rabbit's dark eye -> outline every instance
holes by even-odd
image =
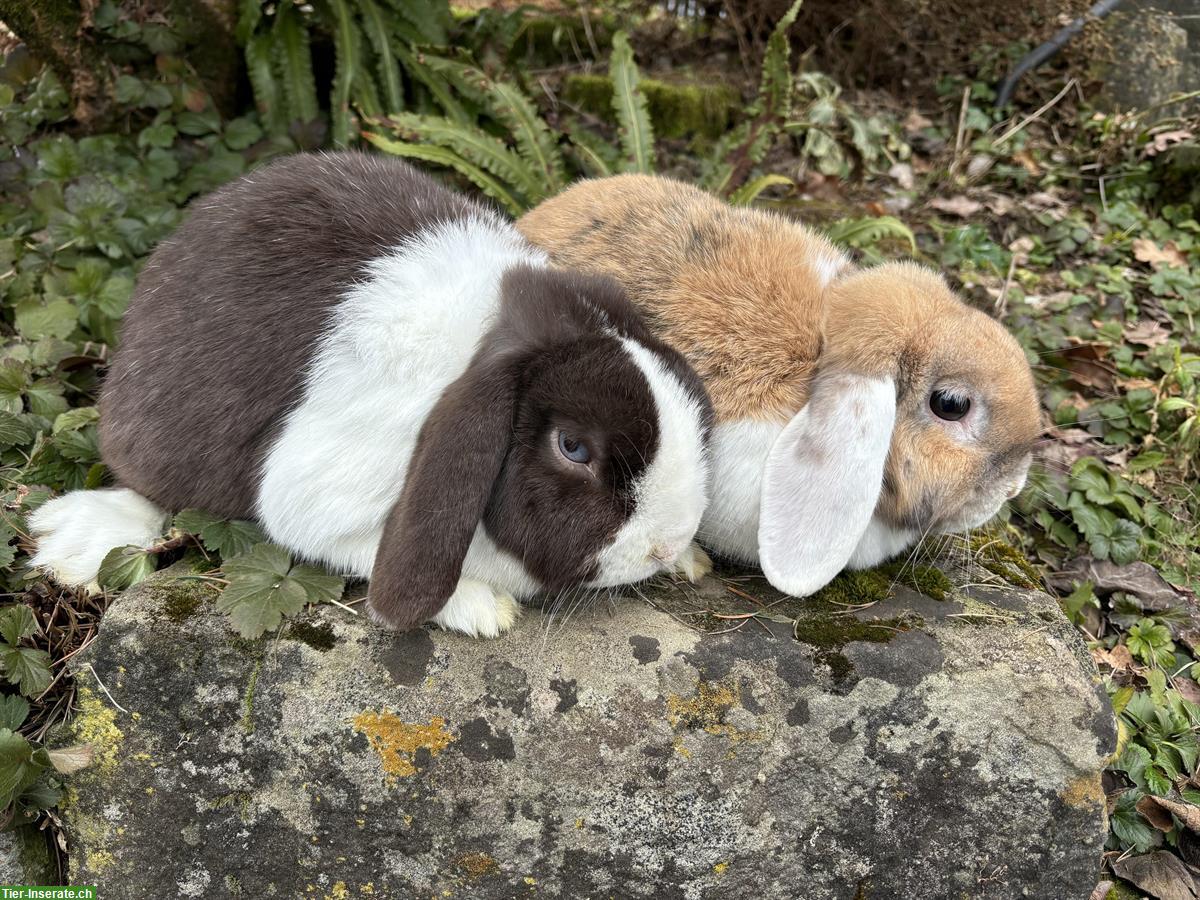
[[[558,434],[558,448],[562,455],[570,461],[579,464],[587,464],[591,459],[591,454],[585,443],[568,435],[565,431],[560,430]]]
[[[938,390],[931,394],[929,403],[933,413],[943,420],[956,421],[962,419],[970,409],[971,403],[969,398],[944,391]]]

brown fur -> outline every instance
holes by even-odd
[[[898,387],[897,420],[878,512],[895,525],[923,528],[958,504],[950,498],[971,494],[974,485],[1022,459],[1040,430],[1038,403],[1030,369],[1020,347],[998,322],[964,304],[936,273],[911,263],[892,263],[865,270],[856,267],[823,237],[796,222],[771,213],[730,206],[689,185],[653,176],[626,175],[578,183],[521,218],[517,226],[528,239],[547,250],[557,264],[613,275],[622,281],[659,335],[685,354],[704,380],[720,422],[748,419],[789,420],[805,403],[817,369],[893,377]],[[949,380],[968,385],[985,393],[990,416],[981,447],[970,447],[923,421],[920,408],[934,387]]]

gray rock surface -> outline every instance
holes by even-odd
[[[695,586],[661,583],[633,596],[553,619],[531,610],[511,635],[486,643],[428,629],[397,637],[337,608],[320,608],[271,639],[243,642],[230,633],[202,583],[154,579],[116,600],[78,671],[82,709],[71,736],[95,744],[98,762],[73,780],[63,811],[70,839],[72,881],[99,885],[106,900],[155,897],[788,898],[1084,898],[1091,892],[1106,828],[1099,772],[1114,743],[1113,720],[1082,642],[1049,596],[1005,583],[989,570],[966,564],[949,568],[955,587],[905,575],[942,600],[896,585],[879,574],[842,578],[815,601],[783,598],[750,573],[727,570]]]
[[[1132,0],[1104,21],[1103,31],[1105,40],[1101,42],[1098,74],[1103,82],[1100,102],[1114,111],[1138,110],[1165,104],[1174,95],[1200,89],[1200,4],[1195,0]],[[1149,121],[1200,110],[1200,104],[1194,99],[1183,105],[1162,106]]]

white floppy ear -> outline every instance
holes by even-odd
[[[776,589],[795,596],[807,596],[824,586],[846,566],[871,520],[879,497],[896,414],[895,386],[892,379],[839,373],[818,375],[806,406],[792,418],[771,447],[763,476],[758,537],[760,564],[767,579]]]

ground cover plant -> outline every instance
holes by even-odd
[[[659,25],[624,7],[617,13],[453,10],[444,4],[346,0],[310,5],[241,3],[236,31],[245,69],[241,104],[223,105],[186,53],[170,22],[105,0],[90,25],[107,61],[114,113],[98,130],[81,127],[73,84],[7,38],[0,85],[0,520],[4,599],[0,603],[0,804],[9,825],[34,823],[53,836],[60,778],[86,761],[86,751],[47,750],[75,700],[67,663],[88,642],[113,595],[162,568],[213,583],[234,630],[247,639],[266,634],[309,603],[342,602],[343,580],[293,561],[250,524],[182,510],[153,547],[114,550],[100,574],[101,593],[62,590],[30,571],[26,515],[56,492],[108,483],[97,445],[96,392],[139,268],[191,200],[284,151],[348,144],[415,158],[460,187],[480,191],[515,215],[579,176],[654,170],[694,181],[736,203],[753,203],[801,216],[867,260],[910,256],[940,268],[977,304],[1006,321],[1028,350],[1042,390],[1046,430],[1029,486],[1002,525],[1087,637],[1119,718],[1119,744],[1106,779],[1111,825],[1109,866],[1116,884],[1131,858],[1161,848],[1200,867],[1200,674],[1195,593],[1200,584],[1200,338],[1200,202],[1196,121],[1155,112],[1100,113],[1067,73],[1035,83],[1020,110],[993,108],[994,64],[1011,54],[999,47],[968,76],[943,77],[920,105],[880,93],[853,94],[809,64],[788,36],[804,7],[785,7],[765,32],[754,71],[729,77],[739,98],[723,131],[675,128],[670,81],[654,81],[643,49]],[[949,552],[976,552],[969,536]]]

